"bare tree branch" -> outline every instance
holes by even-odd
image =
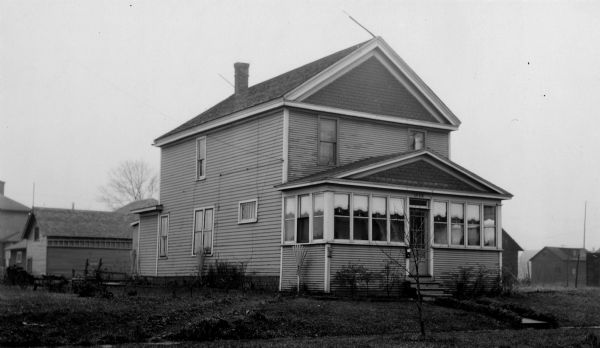
[[[116,167],[111,169],[108,174],[108,181],[106,185],[99,187],[99,195],[98,200],[106,204],[109,208],[114,209],[121,207],[133,201],[149,198],[151,198],[157,193],[158,185],[157,175],[150,165],[142,160],[128,160],[122,162]]]

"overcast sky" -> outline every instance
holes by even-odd
[[[600,83],[600,1],[542,1],[487,2],[475,1],[205,1],[0,1],[0,180],[6,181],[5,195],[31,206],[33,182],[36,187],[35,201],[38,206],[90,209],[106,209],[97,199],[99,186],[106,182],[107,171],[125,159],[144,159],[159,169],[159,150],[151,146],[153,140],[231,94],[233,90],[218,74],[232,81],[234,61],[250,62],[250,85],[370,38],[369,34],[348,19],[345,10],[377,35],[381,36],[407,62],[462,121],[460,129],[452,134],[451,159],[512,193],[515,197],[503,204],[503,225],[525,249],[547,246],[582,246],[584,202],[588,201],[587,248],[600,247],[600,116],[597,109]]]

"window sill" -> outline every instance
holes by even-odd
[[[204,177],[197,178],[195,181],[198,182],[206,180],[206,179],[205,175]]]
[[[496,247],[490,247],[470,246],[457,246],[439,245],[435,245],[435,244],[431,247],[434,249],[442,249],[457,250],[461,250],[482,251],[501,251],[503,250]]]
[[[246,220],[238,221],[238,224],[244,224],[257,223],[257,219],[253,219],[255,220]]]
[[[402,242],[397,242],[369,241],[361,241],[341,240],[317,240],[312,242],[302,243],[298,243],[291,241],[286,241],[282,243],[282,246],[305,245],[335,244],[352,245],[368,246],[377,247],[385,246],[400,247],[406,247],[406,244]]]

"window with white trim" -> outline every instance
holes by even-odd
[[[196,140],[196,153],[197,157],[196,162],[196,179],[199,180],[204,179],[206,174],[206,137],[201,137]]]
[[[349,201],[350,195],[346,194],[340,194],[336,193],[334,196],[334,239],[350,239],[350,214]]]
[[[169,221],[169,217],[168,215],[164,215],[160,217],[159,232],[159,256],[161,257],[165,257],[167,256],[168,248],[168,243]]]
[[[298,210],[296,232],[297,233],[296,240],[297,243],[310,243],[310,238],[309,234],[310,232],[310,212],[311,208],[310,199],[310,195],[299,195],[298,198]]]
[[[313,240],[322,240],[324,236],[323,232],[324,230],[324,193],[314,193],[313,196]]]
[[[358,195],[354,194],[353,197],[353,240],[369,240],[369,196],[363,195]]]
[[[483,232],[484,239],[484,246],[496,246],[496,206],[483,206],[484,215],[483,227],[484,233]]]
[[[390,215],[390,242],[404,242],[405,238],[405,199],[400,198],[389,197]]]
[[[296,220],[295,222],[296,214],[296,196],[290,197],[285,197],[284,218],[284,241],[289,242],[295,240],[295,232]]]
[[[238,224],[248,223],[252,223],[257,222],[257,198],[252,200],[239,202],[238,217]]]
[[[372,196],[371,220],[372,240],[375,241],[387,241],[387,197],[382,197]]]
[[[319,133],[318,156],[318,165],[337,165],[337,120],[335,119],[323,118],[319,117]]]
[[[425,147],[425,135],[426,135],[424,131],[413,130],[409,130],[409,149],[412,150],[417,150],[424,149]]]
[[[481,242],[480,237],[480,220],[481,222],[480,214],[481,216],[480,210],[480,206],[478,205],[467,204],[467,242],[468,246],[480,246]]]
[[[194,212],[194,220],[193,249],[192,253],[196,256],[200,250],[207,255],[211,255],[213,251],[214,214],[214,208],[206,208],[196,209]]]
[[[451,229],[451,245],[464,245],[464,204],[451,203],[450,207]]]
[[[434,232],[434,244],[448,244],[448,225],[447,202],[437,202],[437,201],[433,203],[433,210]]]

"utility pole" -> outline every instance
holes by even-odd
[[[585,201],[584,210],[584,215],[583,236],[583,250],[578,250],[577,261],[576,267],[575,288],[577,288],[579,272],[579,266],[581,254],[581,252],[585,251],[585,246],[586,226],[587,205],[587,201]]]

